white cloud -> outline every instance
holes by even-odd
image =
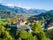
[[[2,5],[8,6],[13,8],[15,6],[12,4],[4,4]]]
[[[21,3],[15,4],[10,4],[12,3],[8,4],[3,4],[3,5],[11,7],[17,6],[18,7],[22,7]]]
[[[12,4],[6,4],[6,6],[15,6]]]
[[[1,4],[3,0],[0,0],[0,2]]]

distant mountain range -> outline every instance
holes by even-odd
[[[27,9],[24,8],[21,8],[21,7],[16,7],[15,5],[14,7],[7,6],[0,4],[0,17],[2,17],[2,18],[9,18],[9,17],[12,18],[12,17],[17,17],[19,14],[20,16],[22,15],[22,16],[24,16],[25,18],[30,17],[32,18],[35,19],[36,17],[37,19],[41,19],[42,16],[47,19],[49,15],[49,18],[53,19],[53,10],[49,10],[48,12],[47,10],[40,10],[40,9],[29,9],[28,11]],[[21,14],[21,15],[20,15]]]
[[[28,10],[24,8],[14,6],[13,8],[11,7],[0,4],[0,10],[5,10],[16,13],[21,14],[33,14],[37,15],[38,14],[48,12],[46,10],[34,9],[30,9]]]

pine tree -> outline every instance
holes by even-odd
[[[0,19],[1,24],[0,22],[0,32],[1,40],[12,40],[12,36],[10,34],[3,25],[5,23],[1,20]]]
[[[28,37],[28,32],[24,30],[23,29],[20,33],[20,38],[23,39],[27,39]]]
[[[46,33],[44,31],[43,29],[42,31],[41,24],[39,21],[35,23],[32,27],[32,30],[34,34],[35,32],[36,36],[40,37],[37,39],[42,40],[50,40],[46,35]]]

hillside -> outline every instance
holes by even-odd
[[[0,9],[0,17],[3,18],[11,18],[16,17],[16,14],[12,12],[8,11],[1,11]]]
[[[51,11],[45,12],[47,13],[42,13],[38,15],[31,16],[29,19],[32,20],[42,20],[42,16],[45,20],[49,20],[49,18],[51,22],[53,19],[53,11],[49,10]]]

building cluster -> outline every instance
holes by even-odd
[[[34,22],[36,21],[32,21],[28,22],[21,18],[22,19],[20,19],[16,22],[18,23],[14,25],[12,24],[8,25],[11,27],[17,27],[17,30],[22,31],[20,30],[25,30],[29,32],[32,32],[31,28],[34,23],[38,22],[39,21]],[[53,27],[53,23],[43,22],[41,22],[41,27],[46,30],[52,29]]]

